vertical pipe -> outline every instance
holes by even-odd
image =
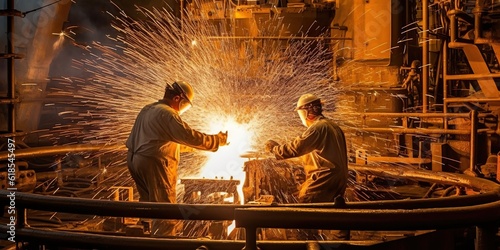
[[[447,92],[448,85],[447,68],[448,46],[448,42],[444,39],[442,48],[443,58],[442,76],[443,78],[443,113],[446,115],[443,117],[444,121],[444,130],[448,129],[448,118],[446,117],[447,111],[447,102],[446,102],[448,91]]]
[[[422,37],[423,41],[422,62],[423,66],[422,71],[423,69],[422,90],[422,112],[426,114],[428,107],[428,99],[427,94],[428,90],[429,68],[429,37],[428,33],[429,27],[429,13],[428,9],[429,7],[428,0],[422,0],[423,32]]]
[[[7,54],[11,55],[7,61],[7,85],[8,83],[7,92],[7,98],[11,100],[15,99],[15,82],[14,73],[15,75],[14,66],[14,57],[12,56],[14,52],[14,40],[13,36],[14,28],[14,15],[7,15]],[[8,103],[8,132],[13,134],[16,132],[15,121],[15,106],[14,102]],[[14,0],[8,0],[7,5],[7,10],[14,10]]]
[[[483,226],[477,226],[476,229],[476,235],[475,250],[483,250],[496,249],[497,247],[496,238],[496,234],[498,231],[498,226],[492,225],[485,225]]]
[[[456,17],[456,11],[454,10],[448,12],[448,16],[450,19],[450,42],[453,43],[455,42],[457,38],[458,28],[458,23]]]
[[[476,0],[476,4],[474,10],[473,8],[474,20],[474,31],[475,39],[477,40],[481,39],[482,31],[481,25],[482,9],[483,11],[482,1],[480,0]]]
[[[252,227],[245,227],[246,243],[244,250],[257,250],[256,237],[256,228]]]
[[[323,248],[318,244],[320,243],[313,241],[309,241],[311,242],[307,242],[306,245],[307,248],[305,249],[310,250],[320,250]]]
[[[477,134],[478,113],[476,110],[472,110],[470,113],[471,132],[470,135],[470,172],[474,172],[476,161],[476,154]]]
[[[443,51],[443,58],[444,62],[443,71],[443,111],[446,115],[448,104],[447,100],[448,90],[448,84],[447,61],[448,47],[452,47],[456,46],[455,41],[456,43],[458,28],[458,23],[456,17],[456,10],[452,10],[447,13],[449,18],[450,18],[450,41],[449,45],[445,39],[444,43],[445,45],[442,51]],[[446,118],[445,123],[445,129],[448,128],[448,121]]]
[[[17,215],[16,222],[16,226],[18,229],[23,228],[27,225],[27,219],[26,215],[27,209],[23,206],[17,206],[16,209],[18,214]]]

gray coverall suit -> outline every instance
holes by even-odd
[[[298,200],[302,203],[329,202],[333,202],[335,197],[344,195],[347,186],[348,174],[348,160],[345,137],[343,132],[337,124],[323,116],[318,116],[303,134],[292,141],[279,146],[275,146],[271,151],[277,159],[284,159],[302,156],[304,163],[305,161],[304,169],[306,173],[306,179],[299,191]],[[303,240],[308,239],[317,240],[321,238],[318,230],[307,229],[309,230],[287,230],[287,237],[297,240]],[[350,230],[330,230],[330,236],[339,239],[349,239]]]
[[[149,202],[163,202],[176,203],[176,194],[177,172],[180,155],[180,144],[198,149],[212,151],[217,151],[219,147],[219,137],[216,135],[208,135],[197,131],[190,128],[188,124],[182,121],[177,111],[172,108],[161,100],[145,106],[138,115],[131,132],[126,142],[128,150],[127,163],[130,173],[136,184],[140,197],[140,201]],[[152,235],[164,236],[165,235],[174,235],[175,231],[172,221],[158,220],[153,220],[151,231]]]
[[[303,134],[292,141],[279,146],[274,147],[271,151],[277,159],[285,159],[295,157],[304,156],[305,164],[304,169],[307,176],[299,192],[299,202],[303,203],[324,202],[333,202],[335,198],[340,195],[343,196],[346,189],[348,177],[348,164],[346,144],[344,133],[337,124],[323,116],[318,116]]]

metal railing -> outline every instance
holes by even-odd
[[[339,203],[253,205],[211,204],[179,204],[117,201],[59,197],[0,190],[0,201],[3,206],[16,208],[16,225],[12,228],[8,225],[0,225],[0,231],[5,232],[14,229],[16,241],[92,248],[149,249],[160,249],[168,245],[170,249],[238,249],[255,250],[258,246],[263,249],[305,249],[308,243],[303,241],[257,241],[256,228],[301,228],[367,230],[423,230],[434,229],[439,230],[477,226],[476,250],[490,249],[496,246],[495,239],[500,219],[500,185],[487,180],[459,174],[433,172],[422,170],[401,170],[401,168],[358,166],[352,164],[351,169],[356,171],[388,176],[392,176],[452,184],[476,190],[479,194],[475,195],[413,200],[394,200]],[[245,240],[163,239],[144,237],[133,237],[90,233],[61,231],[30,227],[26,223],[26,214],[28,209],[47,211],[103,216],[190,220],[235,220],[237,228],[245,228]],[[9,239],[10,234],[4,234],[5,239]]]
[[[496,249],[496,234],[498,230],[498,223],[500,216],[500,201],[491,203],[465,207],[413,209],[337,209],[315,208],[241,208],[235,209],[235,216],[236,226],[245,228],[246,236],[245,250],[257,250],[256,228],[289,228],[322,229],[377,230],[395,231],[400,230],[427,230],[459,228],[473,226],[477,226],[476,243],[476,250],[483,249]]]

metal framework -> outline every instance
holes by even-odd
[[[7,127],[9,135],[14,136],[16,135],[16,126],[15,119],[16,115],[15,110],[15,104],[20,101],[16,98],[15,89],[15,67],[14,60],[22,58],[24,56],[14,53],[14,18],[17,16],[22,16],[19,11],[14,9],[14,0],[7,0],[7,9],[1,12],[0,16],[7,16],[7,53],[3,54],[0,54],[0,58],[7,59],[7,96],[1,99],[1,104],[5,104],[8,105],[8,117],[7,115],[8,122]]]

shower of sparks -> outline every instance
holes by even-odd
[[[325,114],[340,124],[345,130],[351,157],[364,149],[371,156],[400,155],[412,155],[413,146],[397,145],[399,135],[387,133],[363,133],[363,127],[382,127],[403,128],[401,120],[384,117],[364,118],[353,116],[352,113],[383,112],[394,107],[380,106],[370,111],[362,108],[372,108],[367,100],[358,97],[388,98],[394,93],[368,92],[374,86],[390,86],[394,84],[386,75],[395,75],[386,67],[367,67],[350,59],[361,53],[375,57],[398,48],[384,43],[365,51],[356,49],[364,46],[346,46],[344,41],[338,42],[335,52],[325,40],[297,39],[261,39],[257,38],[278,36],[286,25],[273,18],[257,28],[260,34],[252,34],[252,38],[231,37],[234,23],[227,26],[186,14],[182,22],[165,9],[146,9],[138,7],[144,18],[140,20],[133,20],[122,11],[117,14],[112,25],[119,35],[108,35],[106,41],[96,41],[92,44],[81,44],[72,37],[80,27],[72,26],[59,33],[53,33],[60,37],[53,46],[59,50],[66,38],[86,53],[87,58],[73,61],[75,69],[87,73],[82,77],[62,76],[51,97],[71,97],[71,101],[58,114],[69,122],[55,125],[52,133],[41,137],[51,137],[59,143],[83,143],[124,144],[137,114],[143,106],[161,98],[166,84],[178,80],[190,82],[195,90],[194,107],[182,116],[192,127],[206,133],[228,132],[230,145],[222,147],[216,152],[185,152],[180,163],[179,177],[230,178],[240,180],[239,197],[243,197],[241,187],[245,178],[243,170],[245,159],[239,156],[247,152],[261,152],[263,143],[269,138],[282,142],[291,139],[304,129],[293,109],[299,96],[305,93],[318,94],[326,105]],[[125,165],[123,152],[102,152],[107,160],[97,174],[89,167],[78,168],[74,175],[90,170],[86,180],[69,179],[60,184],[57,176],[39,183],[42,193],[62,195],[112,199],[114,194],[109,187],[130,186],[132,182],[126,168],[110,169]],[[376,181],[363,183],[351,172],[349,186],[355,200],[395,199],[402,198],[387,187],[401,180],[385,179],[386,183],[379,185]],[[416,22],[403,27],[398,45],[406,52],[410,44],[416,41],[408,33],[421,32]],[[280,190],[276,197],[287,203],[297,202],[287,190]],[[332,53],[342,61],[342,66],[332,72]],[[414,138],[423,141],[433,141],[434,137],[421,135]],[[272,179],[271,187],[283,186],[282,180]],[[296,186],[296,180],[285,180],[289,186]],[[332,73],[340,76],[340,81],[332,81]],[[409,165],[404,163],[392,163],[403,169]],[[403,94],[396,94],[399,99],[408,98]],[[228,227],[228,234],[234,228],[233,224]],[[437,28],[432,32],[439,32],[445,29]],[[272,172],[276,177],[285,175]],[[442,159],[442,161],[458,161],[451,159]],[[378,39],[370,38],[373,44]],[[52,102],[45,106],[55,106]],[[49,190],[53,185],[58,188]]]
[[[325,104],[325,114],[345,128],[351,157],[359,149],[368,150],[371,155],[399,154],[394,135],[373,133],[369,136],[359,137],[362,128],[375,124],[379,126],[401,127],[401,120],[379,117],[366,120],[348,114],[368,111],[360,109],[368,102],[356,98],[372,95],[366,92],[368,86],[389,86],[393,83],[383,76],[395,73],[383,67],[367,67],[348,59],[337,72],[332,72],[332,56],[353,53],[374,54],[395,49],[386,44],[371,47],[372,51],[358,51],[343,44],[334,52],[325,39],[263,39],[278,36],[286,26],[277,16],[257,25],[259,33],[243,40],[241,36],[231,36],[235,23],[219,23],[186,13],[182,22],[166,9],[148,9],[137,7],[143,18],[135,21],[122,11],[113,16],[113,27],[118,35],[108,35],[106,41],[96,41],[90,45],[80,46],[86,54],[85,59],[74,61],[74,68],[87,73],[82,77],[62,76],[59,85],[51,95],[55,97],[72,97],[70,104],[74,109],[63,109],[58,115],[71,122],[55,125],[54,140],[86,143],[123,144],[127,138],[137,114],[144,105],[161,99],[166,84],[178,80],[188,81],[195,89],[194,106],[181,117],[200,132],[215,133],[228,130],[230,144],[214,152],[190,152],[183,155],[180,163],[179,178],[198,176],[209,178],[234,178],[243,181],[243,159],[239,156],[247,151],[260,152],[265,141],[271,139],[283,142],[297,136],[304,129],[293,109],[299,96],[305,93],[319,94]],[[115,185],[124,185],[131,182],[130,178],[124,179],[125,171],[104,180]],[[106,168],[114,164],[124,164],[124,156],[118,154]],[[376,98],[388,98],[394,93],[383,93],[380,97],[376,91],[372,94]],[[332,81],[332,73],[343,75],[340,81]],[[383,111],[393,107],[381,106],[371,112]],[[359,71],[368,76],[359,80]],[[359,189],[367,188],[352,182]],[[407,41],[402,36],[401,47]],[[78,41],[72,39],[73,44],[78,45]]]
[[[222,148],[217,152],[185,161],[191,166],[184,166],[184,172],[180,171],[180,177],[198,174],[226,177],[241,175],[243,161],[238,156],[248,150],[260,151],[266,139],[284,140],[301,132],[300,121],[293,110],[296,101],[303,93],[314,93],[320,96],[327,105],[334,103],[338,90],[331,80],[331,50],[325,42],[308,39],[238,39],[228,36],[215,36],[219,34],[231,34],[221,25],[212,23],[207,20],[187,18],[182,22],[165,9],[146,9],[137,7],[144,16],[144,20],[132,20],[123,12],[114,17],[113,27],[118,32],[118,36],[108,36],[110,41],[94,43],[89,52],[91,56],[75,62],[75,67],[82,69],[89,74],[87,78],[68,77],[64,80],[58,94],[65,96],[72,94],[75,100],[72,104],[81,109],[61,112],[60,116],[72,121],[79,126],[62,126],[65,135],[82,142],[113,144],[123,144],[129,134],[136,116],[142,107],[161,98],[166,84],[178,80],[188,81],[196,89],[192,108],[182,116],[193,128],[206,133],[215,133],[228,130],[230,145]],[[283,26],[278,20],[269,20],[270,24],[261,30],[262,36],[277,34]],[[210,168],[193,170],[188,168],[199,167],[206,164]]]

